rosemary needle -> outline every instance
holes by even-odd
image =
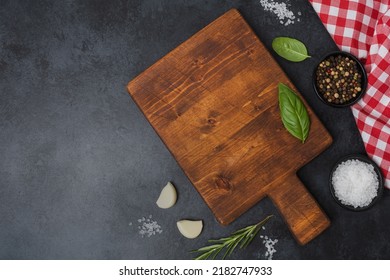
[[[252,242],[254,238],[260,230],[262,226],[266,224],[267,222],[273,215],[269,215],[263,220],[256,224],[252,225],[246,227],[236,231],[229,236],[225,237],[215,240],[211,240],[207,241],[214,244],[197,249],[191,252],[200,254],[194,259],[198,260],[215,259],[224,249],[223,259],[230,256],[233,251],[234,251],[238,245],[240,249],[245,248]]]

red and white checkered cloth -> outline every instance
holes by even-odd
[[[390,189],[390,0],[383,1],[367,0],[309,0],[335,42],[341,49],[357,56],[365,65],[368,75],[368,84],[367,91],[363,98],[351,108],[361,135],[368,155],[380,166],[385,179],[385,186]]]

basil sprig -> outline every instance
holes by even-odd
[[[302,42],[296,39],[287,37],[277,37],[273,40],[272,45],[272,47],[277,54],[287,60],[294,62],[299,62],[305,60],[305,59],[310,57],[308,54],[306,47]]]
[[[279,105],[282,121],[284,126],[290,134],[299,139],[304,143],[308,136],[310,127],[310,120],[306,108],[301,100],[289,87],[282,83],[278,83],[279,97]]]

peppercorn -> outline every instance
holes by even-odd
[[[317,89],[321,96],[330,103],[339,104],[347,103],[358,96],[362,90],[363,87],[362,82],[362,74],[359,69],[357,63],[352,59],[346,56],[339,55],[335,56],[332,55],[321,62],[316,70],[316,83]]]

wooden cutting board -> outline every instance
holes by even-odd
[[[269,196],[281,213],[298,242],[304,244],[311,240],[329,226],[330,221],[296,176],[296,171],[316,156],[332,143],[332,138],[306,103],[311,121],[311,127],[308,139],[304,144],[289,134],[282,125],[278,104],[278,83],[283,81],[297,92],[293,85],[236,9],[230,10],[175,49],[129,83],[128,90],[132,97],[175,158],[221,224],[229,224],[263,198]]]

